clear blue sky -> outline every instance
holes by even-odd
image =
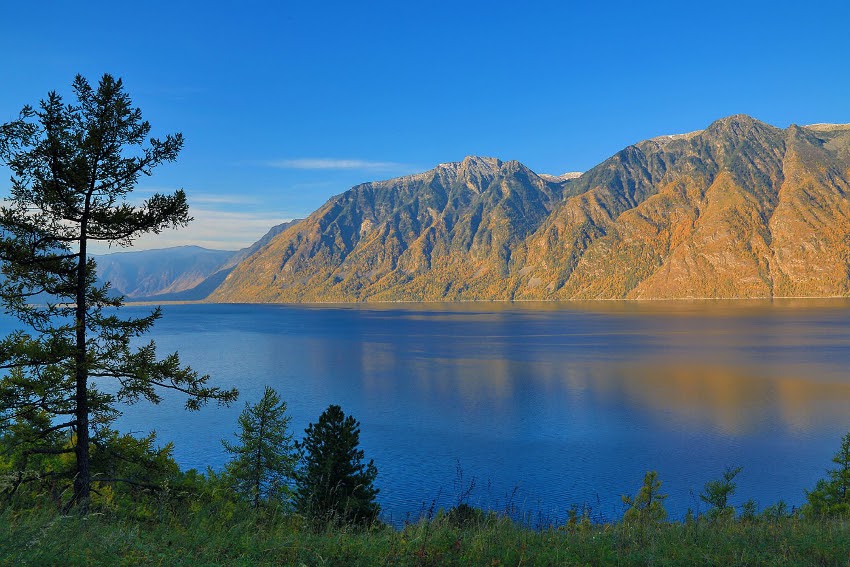
[[[472,154],[519,160],[541,174],[586,170],[627,145],[649,137],[701,129],[719,117],[742,112],[783,128],[791,123],[850,122],[850,1],[752,2],[528,2],[398,1],[88,2],[55,0],[38,4],[9,1],[0,5],[0,74],[0,123],[15,118],[22,105],[36,102],[52,89],[66,94],[76,72],[94,81],[106,71],[123,78],[127,89],[157,134],[181,131],[188,142],[177,163],[163,167],[139,185],[139,193],[184,187],[197,222],[189,229],[140,242],[140,248],[190,243],[233,249],[250,244],[275,222],[307,215],[331,197],[358,183],[419,171]]]

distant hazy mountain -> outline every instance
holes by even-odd
[[[277,234],[296,223],[298,219],[272,227],[260,240],[249,247],[238,251],[210,250],[195,246],[185,246],[153,250],[124,252],[96,256],[99,279],[111,282],[114,289],[126,296],[129,301],[184,301],[204,299],[220,284],[239,261],[259,250]]]
[[[241,261],[211,295],[209,300],[243,302],[511,299],[749,297],[847,295],[850,262],[850,125],[817,125],[779,129],[740,114],[717,121],[703,131],[652,139],[630,146],[582,175],[539,176],[518,162],[474,157],[437,167],[422,174],[360,185],[332,199],[302,222],[289,227]]]
[[[142,297],[186,290],[195,287],[236,254],[232,251],[210,250],[195,246],[183,246],[163,249],[123,252],[96,256],[99,278],[111,282],[113,288],[130,298]]]

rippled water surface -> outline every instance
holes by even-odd
[[[219,440],[232,434],[244,402],[257,400],[265,384],[275,387],[287,401],[297,435],[332,402],[361,421],[361,445],[379,468],[380,501],[391,520],[400,521],[432,506],[452,506],[474,478],[469,503],[503,510],[507,506],[536,518],[561,518],[570,504],[589,504],[596,518],[615,518],[622,514],[621,494],[635,493],[646,470],[657,470],[668,495],[667,507],[674,518],[700,506],[697,496],[705,482],[718,477],[726,466],[743,465],[735,504],[753,497],[762,508],[780,499],[797,506],[828,466],[843,434],[850,430],[850,302],[832,301],[653,303],[397,305],[387,306],[325,306],[167,305],[152,334],[162,354],[178,349],[185,361],[223,386],[237,385],[242,396],[234,408],[209,407],[195,413],[184,412],[176,395],[155,406],[140,404],[128,409],[119,424],[122,429],[140,432],[156,429],[161,439],[175,442],[175,456],[184,467],[221,467],[225,457]]]

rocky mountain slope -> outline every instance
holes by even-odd
[[[302,222],[281,232],[260,250],[241,261],[210,296],[210,300],[240,302],[513,299],[754,297],[848,295],[850,256],[850,125],[818,125],[780,129],[740,114],[717,121],[704,130],[690,134],[660,137],[630,146],[580,176],[539,176],[518,162],[472,157],[457,163],[443,164],[422,174],[360,185],[332,199]]]

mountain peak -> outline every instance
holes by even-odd
[[[477,185],[484,181],[492,181],[499,173],[504,163],[499,159],[490,157],[468,156],[459,162],[455,162],[441,163],[432,171],[441,176],[445,175],[452,178],[458,179],[462,178]]]
[[[765,132],[768,131],[778,131],[779,129],[745,114],[736,114],[716,120],[706,128],[705,132],[711,134],[719,134],[723,133],[738,136],[755,131]]]
[[[445,170],[453,172],[466,171],[475,171],[481,173],[495,173],[500,169],[503,163],[500,159],[491,157],[474,156],[470,155],[465,157],[461,162],[450,162],[438,164],[437,169]]]
[[[498,169],[502,163],[500,159],[492,157],[470,155],[465,157],[461,163],[467,166],[489,167]]]

